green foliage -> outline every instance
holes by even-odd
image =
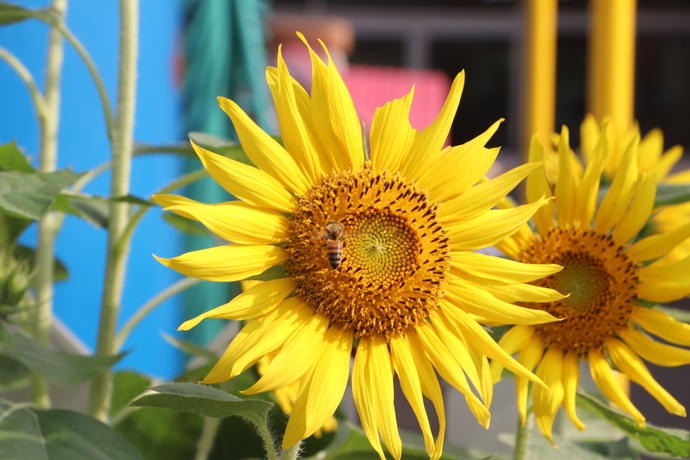
[[[240,398],[209,386],[187,383],[169,383],[150,388],[158,394],[148,394],[132,402],[133,407],[160,407],[174,410],[180,412],[192,412],[211,417],[222,417],[237,416],[245,419],[258,426],[266,426],[266,417],[273,404],[267,401]]]
[[[181,232],[190,235],[196,235],[205,237],[209,236],[209,231],[200,223],[183,217],[176,214],[166,213],[162,215],[163,220]]]
[[[637,440],[643,448],[650,452],[659,452],[681,457],[690,457],[690,432],[685,430],[660,428],[648,425],[642,428],[633,420],[624,415],[620,411],[612,409],[590,395],[579,392],[577,396],[577,402],[578,406],[602,418],[632,438]]]
[[[6,391],[24,387],[29,384],[30,378],[30,371],[28,367],[21,362],[8,356],[0,355],[0,391]]]
[[[11,343],[0,343],[0,354],[20,362],[43,377],[50,382],[59,385],[71,385],[88,381],[109,368],[122,358],[124,354],[113,356],[86,356],[57,352],[46,348],[37,342],[19,333],[14,333],[11,339]]]
[[[676,204],[690,201],[690,184],[686,183],[682,184],[666,184],[662,183],[657,185],[657,190],[654,207]]]
[[[41,218],[50,208],[59,193],[78,179],[80,175],[68,170],[60,170],[49,173],[31,173],[15,171],[0,171],[0,209],[16,217],[36,220]]]
[[[0,401],[0,457],[4,459],[25,459],[68,460],[82,459],[97,460],[136,460],[141,458],[137,451],[116,431],[104,424],[88,416],[67,410],[38,410],[23,404],[15,404],[5,401]]]
[[[30,10],[21,7],[16,5],[4,2],[0,2],[0,25],[6,25],[25,20],[34,16],[34,13]]]

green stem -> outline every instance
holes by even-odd
[[[525,425],[524,426],[518,416],[518,428],[517,428],[515,444],[513,455],[513,460],[524,460],[528,458],[527,456],[531,431],[533,427],[534,418],[533,417],[530,409],[527,410]]]
[[[114,130],[115,130],[112,111],[105,86],[91,57],[82,44],[71,32],[65,25],[63,21],[57,19],[54,14],[45,14],[37,13],[36,17],[55,27],[73,47],[85,64],[95,84],[101,102],[104,118],[106,125],[106,134],[111,143],[114,141]]]
[[[187,289],[200,283],[202,280],[191,278],[183,278],[156,295],[137,310],[127,321],[116,335],[115,342],[115,352],[119,351],[129,335],[142,319],[162,303],[177,294]]]
[[[112,197],[125,196],[129,193],[131,163],[133,144],[133,134],[136,88],[136,74],[138,39],[138,0],[120,0],[120,47],[117,102],[117,113],[114,126],[112,153],[112,175],[110,193]],[[96,351],[97,355],[110,355],[115,353],[115,330],[119,312],[130,240],[123,240],[122,236],[127,226],[129,209],[129,204],[125,202],[111,201],[110,208],[108,243],[105,276]],[[107,370],[92,381],[89,408],[89,414],[104,422],[108,419],[112,386],[112,371]]]
[[[168,185],[162,188],[154,194],[165,194],[190,184],[208,176],[208,174],[205,169],[201,169],[186,174],[178,178]],[[150,206],[140,206],[128,222],[127,226],[122,235],[122,239],[129,239],[139,222],[143,217],[151,208]]]
[[[60,102],[60,85],[64,51],[62,34],[55,27],[51,27],[49,36],[44,95],[45,107],[45,115],[40,126],[39,172],[54,172],[57,166],[57,142]],[[38,238],[36,254],[37,273],[35,290],[36,296],[36,308],[32,319],[33,335],[36,341],[45,346],[49,345],[50,334],[53,312],[53,284],[55,240],[55,214],[49,211],[38,221]],[[46,381],[38,375],[33,375],[32,380],[33,401],[38,407],[45,408],[50,407],[49,389]],[[57,23],[63,23],[68,0],[53,0],[52,6]]]
[[[194,459],[197,460],[207,460],[210,454],[219,428],[222,422],[222,418],[210,417],[204,417],[204,421],[200,438],[197,443],[196,452]]]
[[[281,452],[280,460],[294,460],[298,459],[302,441],[298,441],[296,444],[289,448],[285,449]]]
[[[31,74],[21,61],[14,56],[14,55],[4,48],[0,47],[0,59],[3,59],[17,74],[26,86],[29,91],[32,98],[39,122],[39,126],[43,124],[46,116],[46,102],[43,97]]]

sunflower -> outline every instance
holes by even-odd
[[[690,347],[690,325],[679,322],[648,305],[680,299],[690,293],[690,282],[687,276],[690,258],[671,263],[662,263],[658,260],[682,242],[690,224],[676,231],[639,238],[638,234],[653,214],[657,180],[655,170],[638,174],[639,137],[634,136],[630,141],[601,203],[597,204],[601,176],[607,164],[609,143],[603,130],[584,170],[574,168],[568,130],[564,126],[558,145],[558,182],[553,186],[544,169],[537,170],[527,178],[527,197],[555,195],[555,201],[537,211],[533,217],[536,231],[525,225],[518,232],[499,243],[497,247],[516,260],[526,263],[557,264],[564,266],[562,271],[539,280],[535,284],[570,294],[567,298],[547,303],[526,305],[532,308],[543,310],[565,320],[547,324],[512,327],[498,342],[510,354],[518,353],[518,361],[530,370],[537,368],[536,373],[549,387],[551,392],[535,386],[533,397],[534,413],[541,432],[552,442],[552,427],[557,410],[562,405],[573,424],[580,429],[586,428],[576,415],[575,398],[579,377],[579,361],[586,361],[597,386],[608,399],[626,412],[642,427],[646,420],[630,401],[615,378],[612,369],[616,369],[646,389],[671,413],[685,417],[685,409],[653,378],[642,359],[662,366],[675,366],[690,363],[690,350],[657,341],[651,336],[657,336],[672,344]],[[528,382],[521,376],[516,376],[517,402],[523,424],[526,416]],[[530,161],[543,159],[544,149],[535,136],[530,147]],[[502,363],[492,363],[494,380],[500,379]]]
[[[182,324],[180,330],[188,330],[207,317],[247,321],[203,383],[213,383],[233,378],[269,354],[276,353],[262,377],[245,394],[273,391],[301,381],[282,443],[285,449],[321,429],[333,415],[344,394],[350,372],[350,358],[353,353],[352,394],[365,433],[376,451],[384,458],[380,436],[394,458],[400,458],[402,449],[393,401],[394,372],[418,420],[430,458],[441,456],[445,425],[444,404],[436,372],[464,395],[470,409],[481,425],[489,427],[492,386],[488,356],[520,376],[543,385],[542,381],[510,357],[477,322],[478,318],[513,324],[536,324],[556,320],[548,312],[515,306],[514,301],[554,301],[564,297],[556,291],[526,283],[557,272],[560,266],[522,264],[470,251],[493,245],[520,228],[548,200],[542,197],[527,205],[508,210],[491,209],[539,164],[524,165],[489,181],[483,178],[499,150],[484,147],[500,122],[464,145],[443,148],[465,83],[463,72],[455,78],[439,116],[420,132],[410,127],[409,114],[413,92],[376,110],[367,147],[352,99],[330,58],[324,63],[301,36],[311,53],[313,75],[310,95],[291,77],[279,51],[277,68],[267,68],[267,80],[276,105],[284,146],[265,133],[231,100],[219,98],[221,108],[230,116],[246,154],[257,167],[234,161],[192,144],[209,175],[240,200],[208,205],[175,195],[158,195],[153,198],[168,210],[197,221],[232,244],[191,252],[159,262],[185,275],[210,281],[229,282],[263,275],[265,280],[227,303]],[[430,398],[441,424],[435,441],[422,397]]]
[[[676,166],[683,154],[683,149],[679,144],[664,151],[664,139],[662,131],[658,129],[653,129],[640,139],[638,155],[638,174],[642,175],[650,170],[655,172],[659,184],[690,184],[690,170],[672,173],[672,169]],[[581,126],[581,149],[586,162],[590,160],[597,141],[601,135],[602,130],[606,131],[606,137],[608,141],[609,154],[603,173],[604,180],[609,181],[619,166],[626,147],[635,137],[640,137],[640,130],[638,124],[634,124],[625,133],[605,119],[600,127],[592,115],[587,115]],[[686,202],[666,206],[655,214],[644,231],[647,233],[664,233],[680,227],[690,220],[690,203]],[[670,253],[663,258],[664,263],[676,261],[690,255],[690,238],[674,248]]]

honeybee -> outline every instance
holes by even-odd
[[[330,266],[334,269],[338,268],[341,263],[343,248],[345,245],[345,239],[344,230],[341,224],[336,221],[329,221],[326,225],[323,232],[323,237],[326,241],[326,249]]]

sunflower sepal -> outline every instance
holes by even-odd
[[[643,427],[639,426],[637,422],[621,412],[606,405],[593,396],[580,390],[577,394],[577,406],[582,409],[604,420],[622,431],[630,437],[638,441],[645,450],[652,453],[663,453],[683,458],[690,457],[690,431],[679,429],[672,429],[662,428],[647,424]]]
[[[654,206],[657,207],[683,203],[690,201],[690,183],[673,184],[671,183],[659,183],[657,186],[657,191],[655,199]]]

